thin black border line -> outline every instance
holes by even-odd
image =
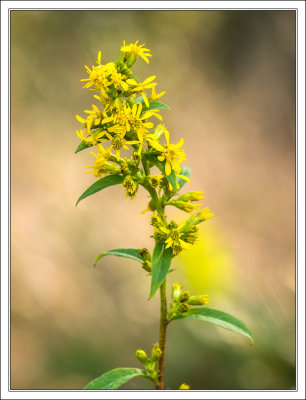
[[[253,8],[243,9],[239,8],[213,9],[181,9],[136,9],[132,8],[126,9],[70,9],[49,9],[45,8],[41,9],[18,9],[8,8],[8,58],[9,62],[8,75],[8,105],[9,103],[8,116],[9,148],[8,159],[8,184],[9,188],[8,195],[8,212],[9,218],[8,235],[9,281],[9,305],[8,320],[9,324],[8,329],[9,353],[8,362],[9,369],[8,378],[8,392],[26,393],[31,392],[37,393],[54,392],[73,392],[82,393],[85,389],[75,390],[60,389],[48,390],[38,390],[18,389],[14,390],[10,389],[11,373],[11,342],[10,338],[11,308],[11,224],[11,169],[10,171],[11,163],[11,98],[10,94],[11,84],[10,68],[11,62],[10,42],[11,30],[10,17],[11,11],[105,11],[229,11],[233,10],[244,11],[295,11],[296,31],[296,44],[295,48],[296,52],[295,58],[296,64],[296,73],[295,82],[296,86],[295,111],[295,137],[296,141],[295,150],[295,225],[295,240],[296,244],[295,249],[295,294],[296,310],[295,314],[296,320],[296,336],[295,349],[296,357],[295,361],[296,373],[296,390],[285,390],[190,390],[190,392],[197,392],[204,393],[208,392],[243,393],[248,392],[271,393],[278,392],[291,393],[298,392],[298,354],[297,350],[298,336],[298,295],[298,289],[297,285],[298,275],[298,243],[297,239],[298,233],[298,149],[298,8],[269,9]],[[116,390],[99,390],[98,392],[153,392],[157,390],[130,390],[118,389]],[[181,392],[181,390],[163,390],[163,392]],[[97,390],[87,390],[84,392],[92,392],[97,393]],[[304,1],[302,0],[294,0],[297,1]]]

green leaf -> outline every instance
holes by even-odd
[[[124,177],[125,176],[119,175],[109,175],[104,177],[97,181],[92,185],[81,195],[77,201],[76,205],[82,200],[87,197],[93,194],[110,186],[111,186],[123,183]]]
[[[149,102],[149,107],[147,107],[142,96],[141,96],[137,98],[134,103],[143,103],[143,106],[142,111],[146,111],[154,109],[166,109],[170,110],[170,107],[163,103],[158,101],[148,100]]]
[[[197,308],[193,308],[189,309],[186,313],[178,314],[170,319],[181,319],[183,318],[196,319],[207,322],[222,327],[231,331],[248,337],[251,340],[252,344],[254,340],[251,331],[247,328],[243,322],[232,316],[222,311],[217,310],[205,307],[201,307]]]
[[[177,183],[177,178],[173,169],[172,168],[171,173],[168,177],[165,173],[165,165],[166,161],[160,161],[157,159],[157,155],[151,154],[146,154],[146,158],[156,166],[166,177],[168,181],[171,185],[176,193],[177,189],[176,181]]]
[[[157,242],[154,249],[153,253],[152,262],[152,277],[151,284],[150,295],[149,299],[151,299],[159,288],[163,282],[168,272],[171,263],[172,253],[172,247],[165,249],[165,242]]]
[[[124,249],[122,248],[118,248],[120,249],[115,249],[107,251],[98,255],[94,262],[94,266],[102,257],[109,255],[112,255],[122,257],[129,258],[142,263],[143,262],[143,258],[140,256],[139,251],[138,249],[128,248]]]
[[[84,143],[86,142],[82,141],[79,145],[75,151],[75,154],[83,150],[89,148],[94,146],[92,145],[88,145]]]
[[[106,373],[95,379],[86,385],[83,389],[90,390],[107,390],[118,389],[121,385],[138,376],[149,378],[148,374],[143,370],[135,368],[116,368]]]
[[[191,169],[186,166],[182,166],[181,164],[181,170],[180,175],[187,176],[185,177],[190,178],[191,176]],[[180,189],[187,183],[187,181],[179,177],[176,178],[179,185]]]

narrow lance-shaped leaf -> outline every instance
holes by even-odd
[[[161,242],[157,242],[154,249],[153,253],[152,262],[152,277],[151,284],[150,295],[149,299],[151,299],[159,288],[163,282],[169,270],[171,262],[172,255],[172,251],[171,247],[165,250],[165,243]]]
[[[172,317],[170,320],[187,318],[191,319],[195,319],[207,322],[229,330],[236,333],[243,335],[249,338],[253,344],[254,339],[251,332],[246,326],[243,322],[232,316],[222,311],[217,310],[205,307],[200,307],[198,308],[193,308],[189,309],[186,313],[179,313]]]
[[[180,175],[182,175],[188,178],[192,177],[191,176],[191,169],[186,166],[182,166],[181,164],[181,170]],[[187,182],[186,180],[180,177],[178,177],[176,178],[179,185],[180,190]]]
[[[97,181],[92,185],[81,195],[77,201],[76,205],[82,200],[87,197],[99,191],[111,186],[116,185],[123,183],[124,177],[125,176],[119,175],[109,175],[104,177]]]
[[[161,102],[152,100],[148,100],[149,102],[149,106],[148,108],[144,102],[144,101],[143,97],[138,97],[135,101],[134,103],[143,103],[143,107],[142,110],[145,111],[151,110],[154,109],[165,109],[170,110],[170,107],[165,104]]]
[[[150,379],[147,373],[143,370],[135,368],[116,368],[106,373],[95,379],[86,385],[83,389],[90,390],[105,390],[118,389],[121,385],[138,376],[141,376]]]
[[[83,150],[89,148],[94,146],[90,144],[90,145],[85,144],[85,143],[83,140],[79,145],[75,151],[75,154]]]
[[[142,263],[143,262],[143,258],[140,256],[139,251],[138,249],[130,248],[122,249],[124,248],[117,248],[119,249],[115,249],[104,252],[98,255],[94,262],[94,266],[102,257],[109,255],[112,255],[122,257],[129,258]]]

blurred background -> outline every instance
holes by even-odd
[[[207,293],[211,299],[210,307],[223,310],[243,320],[254,334],[255,343],[251,346],[246,338],[199,321],[185,320],[171,324],[168,331],[166,370],[166,387],[175,390],[185,381],[195,390],[261,390],[295,389],[295,13],[291,11],[11,11],[11,384],[11,389],[82,389],[88,381],[115,367],[142,367],[133,355],[138,347],[149,352],[159,333],[159,296],[148,301],[150,280],[137,262],[109,256],[93,268],[92,262],[99,252],[119,247],[154,248],[148,214],[139,214],[147,205],[147,195],[140,189],[135,200],[128,199],[120,186],[113,187],[88,198],[75,207],[76,198],[96,180],[84,170],[94,161],[89,151],[73,154],[79,142],[74,131],[80,127],[74,116],[92,107],[92,93],[83,89],[80,79],[87,77],[84,65],[93,65],[100,49],[103,63],[115,60],[123,41],[145,43],[153,55],[149,65],[139,59],[134,70],[141,80],[152,75],[157,75],[157,92],[167,90],[162,100],[173,109],[162,113],[174,143],[184,136],[187,165],[193,170],[192,181],[183,190],[205,190],[203,205],[211,208],[216,216],[201,226],[201,236],[197,245],[176,258],[167,284],[180,282],[194,294]],[[121,387],[125,389],[154,389],[149,381],[138,378]],[[169,215],[181,220],[185,218],[184,212],[169,210]]]

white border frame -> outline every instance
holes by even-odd
[[[121,398],[132,399],[146,398],[151,399],[161,398],[180,399],[190,398],[195,399],[209,398],[214,399],[256,399],[264,396],[268,399],[305,399],[305,393],[305,38],[305,1],[146,1],[73,1],[2,1],[1,7],[1,132],[1,247],[1,312],[1,399],[51,399],[60,397],[64,399],[99,399],[104,398],[117,399]],[[297,330],[298,334],[297,381],[297,390],[277,391],[189,391],[100,391],[96,392],[86,391],[52,390],[48,391],[24,390],[8,390],[9,374],[9,319],[10,293],[9,289],[10,241],[10,139],[6,132],[10,132],[9,105],[10,100],[9,83],[10,79],[9,62],[10,40],[8,32],[9,26],[8,20],[10,9],[58,9],[62,10],[87,9],[144,9],[177,9],[181,10],[220,9],[297,9],[297,104],[297,136],[296,147],[297,167],[296,182],[297,186],[296,195],[296,258],[298,267],[296,280],[297,298]]]

